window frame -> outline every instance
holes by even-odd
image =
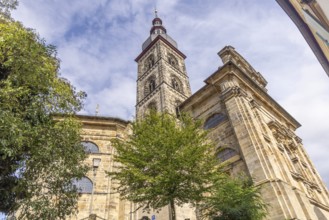
[[[151,111],[157,111],[157,103],[154,101],[150,102],[147,106],[147,108]]]
[[[171,80],[171,86],[177,91],[181,91],[181,84],[179,80],[178,81],[177,77],[172,77]]]
[[[145,67],[146,71],[152,68],[155,64],[155,57],[153,53],[149,55],[145,60],[145,64],[144,64],[146,68]]]
[[[179,64],[178,60],[173,54],[169,53],[168,56],[168,63],[173,66],[173,67],[178,68],[178,64]]]
[[[226,120],[226,115],[225,115],[222,113],[215,113],[213,114],[205,120],[203,127],[204,130],[207,130],[212,129],[216,127]],[[217,117],[219,118],[216,118]]]
[[[91,141],[84,140],[84,141],[79,142],[83,145],[84,149],[84,151],[88,154],[97,154],[101,153],[98,145],[95,143]],[[97,151],[93,151],[89,150],[89,152],[87,149],[85,144],[84,146],[84,143],[89,144],[90,144],[94,147],[96,147]],[[90,149],[89,147],[88,149]]]
[[[93,190],[94,186],[94,184],[92,180],[86,176],[84,176],[80,179],[74,179],[72,180],[72,184],[75,188],[76,187],[78,193],[83,194],[91,194]],[[78,187],[82,184],[83,187]],[[87,183],[88,185],[85,184]]]
[[[218,152],[216,156],[220,161],[220,162],[224,162],[239,154],[236,150],[232,148],[227,147],[225,148],[220,148],[219,147]]]

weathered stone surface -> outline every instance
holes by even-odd
[[[101,160],[99,167],[93,171],[92,169],[87,173],[87,177],[93,182],[93,193],[82,193],[78,203],[78,212],[76,215],[68,217],[68,219],[87,219],[91,214],[96,216],[96,219],[123,219],[121,220],[129,219],[130,213],[130,203],[125,201],[120,200],[119,195],[114,193],[114,187],[116,185],[106,173],[113,170],[113,156],[114,150],[111,145],[111,140],[118,138],[125,138],[128,133],[129,126],[128,122],[120,119],[105,117],[83,116],[77,116],[81,121],[83,125],[82,139],[85,141],[90,141],[97,145],[99,149],[99,153],[91,153],[86,160],[85,163],[92,167],[92,160],[95,158],[100,158]]]
[[[181,110],[189,112],[196,118],[206,119],[216,113],[221,112],[226,115],[227,119],[211,130],[209,138],[215,141],[218,145],[235,149],[240,159],[228,160],[232,175],[236,175],[240,172],[244,172],[252,177],[256,185],[262,185],[262,197],[269,205],[269,215],[267,219],[279,220],[286,219],[329,219],[329,202],[327,189],[306,153],[300,138],[296,136],[295,130],[301,125],[269,96],[265,87],[268,82],[257,72],[231,47],[225,47],[219,54],[223,60],[224,65],[206,80],[206,86],[194,94],[180,106]]]
[[[136,60],[138,66],[136,117],[141,118],[151,108],[175,114],[177,110],[191,114],[195,118],[202,119],[206,123],[215,113],[223,116],[216,126],[210,128],[209,139],[213,141],[217,148],[228,149],[225,155],[219,154],[227,164],[227,171],[234,176],[243,173],[250,176],[256,184],[261,186],[262,197],[269,206],[269,214],[267,218],[272,220],[295,219],[305,220],[314,219],[329,219],[329,201],[327,189],[306,153],[301,140],[294,132],[301,125],[269,96],[266,88],[267,82],[260,73],[255,71],[247,61],[230,46],[223,48],[219,53],[224,65],[204,81],[207,84],[192,96],[184,62],[185,56],[175,47],[170,46],[166,40],[161,38],[157,39],[147,47]],[[78,214],[70,219],[85,219],[91,214],[96,214],[96,218],[114,220],[140,220],[144,215],[151,219],[153,215],[158,220],[169,220],[169,207],[164,207],[160,212],[152,211],[146,214],[141,211],[131,213],[137,206],[128,202],[120,200],[119,195],[112,193],[116,184],[106,175],[106,171],[113,170],[111,139],[116,138],[126,139],[129,129],[128,122],[119,119],[98,117],[80,116],[83,126],[83,139],[93,142],[99,146],[100,154],[90,154],[85,163],[91,166],[93,158],[101,158],[101,163],[94,178],[92,170],[88,173],[88,177],[94,182],[94,195],[83,193],[78,204],[79,210]],[[196,220],[195,209],[187,204],[176,209],[178,220]]]

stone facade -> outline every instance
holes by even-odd
[[[174,114],[181,112],[187,112],[195,118],[205,120],[204,129],[210,129],[209,138],[216,144],[216,148],[222,148],[217,157],[226,162],[228,171],[233,175],[245,174],[251,177],[256,185],[261,185],[263,199],[269,206],[269,214],[267,218],[272,220],[295,219],[305,220],[329,219],[329,199],[327,189],[306,153],[301,140],[294,132],[301,125],[275,101],[269,95],[266,88],[267,82],[233,47],[227,46],[218,53],[223,63],[219,69],[205,80],[205,86],[192,95],[184,63],[185,55],[178,50],[176,42],[167,34],[161,20],[157,16],[153,21],[150,36],[144,43],[142,52],[136,59],[138,66],[136,114],[137,119],[142,118],[145,113],[151,109]],[[93,193],[83,193],[79,201],[79,213],[70,219],[85,219],[92,215],[97,219],[120,220],[130,220],[151,219],[154,215],[156,220],[167,220],[169,210],[166,206],[159,212],[144,213],[140,211],[132,213],[135,205],[125,201],[121,201],[118,195],[114,193],[115,183],[106,175],[106,171],[110,171],[114,169],[112,158],[114,151],[111,145],[111,139],[116,138],[126,139],[129,132],[129,122],[120,119],[91,116],[78,116],[83,124],[83,132],[82,137],[85,142],[92,143],[99,147],[99,152],[90,153],[86,161],[91,167],[93,158],[100,158],[101,162],[99,168],[90,171],[87,175],[93,186]],[[176,210],[178,220],[196,220],[195,210],[187,204]]]
[[[130,211],[133,205],[128,202],[120,200],[118,194],[113,193],[114,188],[116,183],[105,173],[113,170],[113,156],[114,150],[111,145],[111,140],[118,138],[125,139],[129,131],[129,122],[120,119],[107,117],[85,116],[78,116],[78,118],[82,123],[83,126],[82,139],[84,143],[92,143],[93,145],[98,147],[98,150],[93,150],[88,152],[88,156],[85,162],[92,168],[93,166],[93,159],[99,159],[101,160],[98,167],[90,170],[87,174],[86,178],[88,178],[92,183],[91,191],[83,191],[78,202],[78,214],[69,217],[73,220],[89,219],[89,216],[93,216],[97,219],[107,219],[111,220],[116,219],[129,219]]]
[[[329,202],[327,189],[306,153],[301,140],[294,132],[301,125],[269,96],[265,87],[267,83],[260,73],[256,72],[247,61],[230,46],[227,46],[218,53],[224,65],[208,78],[204,87],[195,93],[180,106],[181,111],[188,112],[194,117],[205,120],[205,127],[213,115],[223,115],[210,128],[210,137],[220,148],[229,149],[230,155],[226,156],[228,167],[233,175],[243,172],[249,175],[254,181],[256,185],[261,185],[263,199],[269,206],[269,214],[268,219],[276,220],[289,219],[329,219]]]

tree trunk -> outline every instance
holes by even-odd
[[[169,217],[170,220],[176,220],[176,214],[174,200],[170,200],[169,203],[170,210]]]

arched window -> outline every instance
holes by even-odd
[[[219,153],[217,154],[217,158],[222,162],[223,162],[231,158],[236,155],[238,155],[238,154],[234,149],[228,148],[224,148],[226,149],[220,149]]]
[[[170,54],[168,54],[168,60],[169,64],[170,64],[175,67],[179,66],[178,65],[178,62],[176,57],[174,55]]]
[[[179,107],[182,102],[180,100],[176,100],[174,104],[175,106],[176,111],[176,115],[179,115],[177,116],[181,115],[180,110],[180,108]]]
[[[150,56],[146,59],[145,63],[145,67],[147,71],[148,70],[155,65],[155,59],[153,54],[149,55]]]
[[[93,188],[93,184],[91,180],[90,179],[86,177],[82,177],[81,179],[73,179],[72,181],[72,185],[76,188],[79,193],[92,193]]]
[[[153,111],[157,111],[157,105],[155,101],[153,101],[148,105],[148,109]]]
[[[88,141],[84,141],[80,143],[83,145],[83,146],[86,153],[99,153],[99,149],[97,145],[95,143]]]
[[[181,88],[179,80],[174,77],[172,77],[171,82],[172,87],[176,90],[179,91],[181,91],[181,89],[180,86]]]
[[[151,92],[155,90],[156,86],[156,78],[153,76],[152,76],[146,81],[144,89],[144,94],[147,95],[151,93]]]
[[[179,100],[175,100],[175,106],[178,107],[182,102]]]
[[[226,117],[224,117],[226,116],[220,113],[218,113],[213,115],[207,119],[204,125],[204,128],[205,130],[210,129],[215,127],[223,121],[224,121]]]
[[[149,85],[149,92],[150,92],[154,91],[156,86],[155,79],[150,79],[149,83],[148,87]]]

